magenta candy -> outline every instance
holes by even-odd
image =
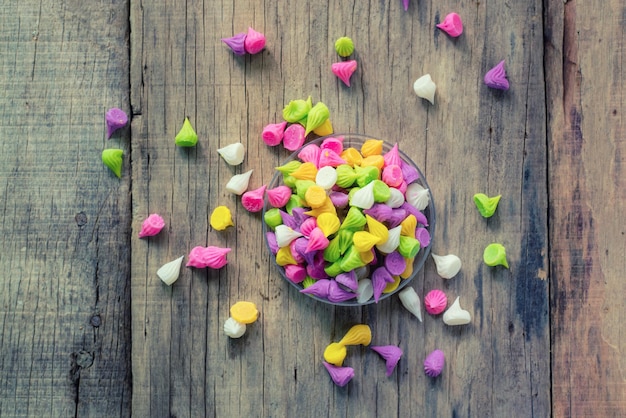
[[[423,248],[427,247],[430,243],[431,239],[429,231],[425,228],[419,227],[420,228],[416,228],[415,234],[415,238],[419,241],[421,247]]]
[[[335,277],[335,281],[340,284],[355,292],[358,290],[358,282],[356,274],[353,270],[349,272],[341,273]]]
[[[343,164],[346,164],[346,161],[341,158],[337,153],[330,149],[322,149],[319,159],[318,166],[320,168],[327,166],[336,167]]]
[[[269,124],[264,127],[262,134],[262,138],[265,143],[269,146],[274,146],[278,145],[282,142],[284,134],[285,129],[287,125],[287,122],[283,122],[281,123],[273,124]]]
[[[346,386],[349,382],[354,376],[354,370],[352,367],[342,366],[336,366],[325,361],[323,363],[333,381],[337,386],[342,387]]]
[[[350,79],[353,74],[356,70],[358,65],[356,60],[348,60],[346,61],[342,61],[331,64],[331,70],[335,76],[336,76],[348,87],[350,87]]]
[[[244,208],[250,212],[258,212],[262,210],[264,202],[264,193],[266,188],[265,184],[257,189],[245,192],[241,197],[241,201]]]
[[[438,289],[434,289],[429,292],[424,298],[425,309],[429,314],[433,315],[437,315],[443,312],[447,306],[447,298],[444,292]]]
[[[299,250],[297,243],[297,238],[289,243],[290,249],[291,254],[294,259],[296,263],[301,264],[305,262],[305,258],[304,258],[303,254],[300,253]]]
[[[384,161],[385,162],[384,166],[394,165],[401,166],[402,162],[399,152],[398,144],[396,142],[391,149],[386,153],[383,155]]]
[[[188,257],[187,267],[220,269],[228,263],[226,256],[231,250],[231,248],[223,248],[212,246],[205,247],[195,246],[191,251]]]
[[[222,38],[221,40],[237,55],[245,55],[245,49],[244,44],[246,37],[246,33],[240,33],[228,38]]]
[[[327,298],[329,294],[330,289],[330,285],[332,281],[324,278],[318,280],[310,286],[301,290],[300,289],[300,293],[309,294],[321,298]]]
[[[294,283],[301,283],[306,277],[306,269],[301,265],[288,265],[284,266],[285,276]]]
[[[404,180],[402,171],[400,165],[391,165],[384,167],[382,175],[382,181],[386,183],[389,187],[397,187],[401,185]]]
[[[401,184],[395,188],[398,189],[403,195],[406,193],[408,186],[408,182],[407,184],[406,180],[403,180]]]
[[[409,6],[409,0],[403,0],[403,6],[405,11],[407,11]]]
[[[395,369],[398,362],[403,355],[403,351],[399,347],[392,345],[387,345],[385,346],[371,346],[370,348],[374,351],[378,353],[386,362],[386,375],[388,378],[392,374]]]
[[[503,90],[509,90],[509,83],[504,66],[506,62],[503,60],[494,67],[487,72],[484,77],[484,81],[487,86],[494,89]]]
[[[452,37],[457,37],[461,35],[463,31],[463,25],[462,21],[460,17],[457,13],[449,13],[440,24],[437,24],[436,27],[442,30]]]
[[[440,375],[443,370],[445,363],[445,356],[442,351],[437,349],[430,353],[426,358],[424,362],[424,370],[426,375],[430,377],[435,377]]]
[[[307,247],[304,253],[308,253],[313,251],[317,251],[325,249],[329,245],[329,241],[326,237],[323,231],[319,227],[315,227],[311,232],[309,238],[309,242]]]
[[[266,37],[261,33],[256,31],[249,26],[247,34],[244,41],[244,48],[247,53],[252,54],[256,54],[260,52],[265,48],[266,42]]]
[[[285,130],[283,138],[283,144],[284,148],[291,151],[295,151],[303,145],[305,140],[305,128],[301,125],[296,123],[291,125]]]
[[[343,144],[343,137],[329,137],[324,140],[320,146],[320,149],[329,149],[333,151],[338,155],[342,153],[344,149]]]
[[[344,289],[334,280],[330,280],[330,284],[329,286],[327,298],[330,302],[337,303],[344,302],[356,298],[357,294],[353,292]]]
[[[388,283],[393,283],[394,279],[385,267],[378,267],[374,272],[371,277],[372,284],[374,291],[374,299],[377,304],[384,289]]]
[[[122,110],[118,108],[112,108],[107,111],[105,115],[105,119],[107,131],[107,139],[110,139],[113,133],[127,125],[128,121],[128,117],[126,113]]]
[[[317,218],[313,217],[312,217],[305,219],[305,221],[301,223],[300,227],[300,231],[304,236],[309,237],[314,229],[317,228]]]
[[[139,233],[139,238],[142,238],[157,235],[164,227],[165,223],[163,219],[160,215],[156,214],[151,214],[143,221],[141,229]]]
[[[271,206],[275,208],[280,208],[285,206],[289,200],[292,194],[291,189],[287,186],[282,185],[276,187],[272,189],[267,189],[267,194],[268,200]]]
[[[404,257],[397,251],[393,251],[386,256],[385,255],[384,264],[385,267],[391,275],[399,275],[405,271],[406,267],[406,261]]]
[[[319,251],[314,253],[314,257],[312,261],[306,267],[308,275],[315,279],[326,279],[329,277],[325,270],[325,261],[323,257],[323,251]]]
[[[404,209],[407,213],[407,217],[409,213],[415,216],[418,223],[424,226],[428,226],[428,221],[426,217],[423,213],[407,202],[406,202],[401,205],[399,209]]]
[[[320,147],[316,144],[309,144],[303,148],[298,154],[298,158],[303,162],[309,162],[313,164],[317,167],[318,165],[319,156],[321,151]]]

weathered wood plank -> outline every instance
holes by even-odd
[[[505,3],[413,1],[409,12],[403,12],[401,2],[309,2],[269,1],[131,3],[131,104],[138,114],[133,120],[133,237],[132,241],[133,411],[137,416],[161,415],[272,416],[322,415],[349,416],[397,415],[402,416],[505,415],[546,416],[550,414],[550,388],[547,259],[546,118],[544,105],[542,5],[540,1]],[[414,284],[420,295],[435,287],[445,289],[451,301],[456,295],[475,318],[471,326],[449,329],[437,318],[427,317],[421,325],[394,300],[361,309],[332,308],[306,299],[287,286],[273,269],[263,244],[260,216],[243,211],[238,199],[224,191],[225,184],[232,174],[254,169],[251,188],[269,182],[273,169],[288,153],[266,147],[259,139],[264,124],[280,121],[280,110],[290,100],[310,96],[328,104],[336,131],[361,132],[395,141],[424,168],[432,187],[438,212],[435,252],[460,254],[465,266],[458,278],[445,282],[437,276],[431,260]],[[385,378],[383,362],[366,347],[352,350],[347,361],[357,374],[347,388],[335,388],[320,363],[325,345],[341,337],[355,323],[370,323],[376,344],[399,344],[406,352],[392,378]],[[217,273],[184,269],[178,282],[168,289],[154,275],[160,264],[187,253],[195,245],[230,246],[229,265]],[[360,67],[350,88],[343,87],[328,69],[336,59],[332,42],[343,34],[354,38]],[[241,340],[230,340],[221,333],[230,305],[238,300],[256,301],[262,316]],[[247,29],[250,25],[268,36],[268,49],[258,56],[234,57],[218,39]],[[513,88],[506,93],[490,91],[481,83],[484,72],[505,58]],[[507,245],[511,270],[485,268],[481,261],[484,246],[495,240]],[[449,358],[443,377],[430,381],[420,369],[426,353],[441,347]],[[484,221],[472,206],[473,193],[504,194],[496,217]],[[428,71],[438,85],[437,104],[431,107],[412,93],[412,81]],[[247,159],[240,167],[230,168],[217,156],[216,148],[239,140],[247,146]],[[167,229],[157,239],[137,240],[141,220],[154,211],[166,217]],[[466,33],[453,41],[433,26],[454,9],[465,18]],[[174,137],[187,115],[201,138],[198,147],[186,151],[174,147]],[[207,219],[215,206],[224,204],[234,211],[236,227],[224,232],[213,231]]]
[[[0,139],[0,321],[0,413],[3,417],[20,416],[99,416],[105,411],[108,416],[127,416],[130,412],[130,294],[129,281],[130,175],[127,158],[124,177],[119,181],[99,160],[103,147],[121,147],[128,152],[128,128],[109,142],[105,138],[104,114],[109,107],[129,107],[127,2],[39,1],[6,2],[0,10]]]
[[[547,94],[549,114],[550,196],[551,274],[554,288],[551,299],[552,323],[554,416],[626,416],[626,327],[623,320],[626,313],[624,272],[625,232],[623,220],[626,210],[626,197],[623,170],[625,153],[622,88],[626,79],[623,68],[625,53],[623,45],[626,9],[621,1],[562,2],[552,1],[546,11],[546,42]]]

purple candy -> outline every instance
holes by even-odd
[[[302,224],[308,217],[309,219],[309,215],[304,214],[307,210],[307,209],[300,207],[294,207],[291,212],[293,217],[298,225]]]
[[[370,216],[380,222],[385,222],[390,219],[392,215],[393,209],[387,205],[383,203],[376,203],[369,209],[363,210],[363,213]]]
[[[384,260],[384,265],[385,267],[391,275],[399,275],[406,270],[406,261],[404,257],[397,251],[393,251],[386,256]]]
[[[327,279],[319,279],[314,283],[310,286],[301,290],[300,289],[300,293],[309,294],[321,298],[327,298],[329,295],[330,286],[332,281]]]
[[[345,286],[351,290],[355,292],[358,290],[358,280],[356,274],[354,270],[345,273],[341,273],[336,276],[335,280],[339,283]]]
[[[343,302],[352,299],[356,298],[356,293],[344,289],[334,280],[330,280],[330,283],[327,297],[329,301],[334,303]]]
[[[107,111],[105,115],[105,119],[107,130],[107,138],[110,138],[115,131],[124,127],[128,122],[128,117],[126,113],[122,110],[118,108],[112,108]]]
[[[298,251],[296,240],[294,240],[289,244],[290,248],[290,251],[295,261],[299,264],[303,263],[305,260],[304,256]]]
[[[349,202],[349,195],[345,193],[336,191],[329,193],[329,198],[330,198],[334,206],[338,208],[343,208],[347,206]]]
[[[382,358],[386,360],[386,376],[389,377],[393,372],[398,362],[403,354],[403,351],[398,346],[390,345],[384,346],[371,346],[370,348],[374,351],[378,353]]]
[[[442,351],[437,349],[430,353],[427,357],[424,362],[424,368],[425,374],[431,377],[435,377],[439,375],[443,370],[445,362],[445,356]]]
[[[269,231],[266,233],[266,237],[270,251],[275,255],[276,255],[279,249],[276,238],[274,232]]]
[[[287,212],[280,210],[280,214],[284,225],[289,227],[294,230],[298,230],[300,223],[297,222],[294,216],[288,214]]]
[[[401,169],[403,174],[403,178],[407,185],[412,183],[421,177],[420,176],[418,170],[413,166],[403,161],[402,161],[401,165]]]
[[[392,229],[400,225],[401,223],[409,214],[405,208],[401,207],[400,208],[392,209],[392,212],[388,220],[388,225],[389,229]]]
[[[430,235],[429,231],[425,228],[420,227],[416,229],[415,234],[415,238],[419,241],[420,245],[422,248],[427,247],[430,243],[431,238]]]
[[[400,208],[404,209],[408,212],[407,217],[409,213],[415,216],[418,223],[424,226],[428,226],[428,221],[426,217],[423,213],[407,202],[406,202],[402,204]]]
[[[374,272],[371,278],[372,284],[374,291],[374,299],[377,304],[387,283],[391,283],[395,281],[389,272],[385,267],[378,267]]]
[[[221,39],[226,45],[230,47],[233,52],[237,55],[245,55],[246,52],[244,46],[244,42],[247,36],[247,33],[240,33],[228,38],[223,38]]]
[[[325,271],[325,261],[323,257],[323,251],[317,251],[311,263],[306,266],[308,275],[315,279],[325,279],[329,277]]]
[[[322,361],[333,381],[337,386],[342,387],[346,386],[349,382],[354,376],[354,369],[350,367],[344,366],[336,366],[326,362],[327,361]]]

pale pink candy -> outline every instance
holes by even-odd
[[[212,246],[206,247],[196,246],[191,251],[188,257],[187,267],[219,269],[228,263],[226,256],[231,250],[231,248],[224,248]]]
[[[247,35],[244,41],[244,47],[246,52],[250,54],[256,54],[260,52],[265,48],[266,42],[266,37],[261,33],[256,31],[250,27],[248,29]]]
[[[340,155],[343,151],[344,150],[343,143],[344,138],[342,137],[329,137],[324,140],[320,146],[321,150],[328,149],[333,150],[336,154]]]
[[[287,186],[282,185],[272,189],[268,189],[267,192],[268,200],[271,206],[276,208],[280,208],[285,206],[289,200],[292,194],[292,190]]]
[[[323,363],[333,381],[337,386],[342,387],[346,386],[353,377],[355,373],[353,367],[341,366],[337,366],[323,361]]]
[[[301,265],[284,265],[285,275],[288,279],[294,283],[301,283],[306,277],[306,269]]]
[[[303,221],[301,225],[300,226],[300,231],[305,237],[309,237],[314,229],[317,228],[317,218],[313,217],[310,217]]]
[[[296,123],[291,125],[285,130],[283,138],[283,144],[284,148],[291,151],[295,151],[303,145],[305,140],[305,128],[301,125]]]
[[[303,162],[309,162],[313,164],[317,167],[318,165],[319,156],[321,151],[320,147],[316,144],[309,144],[303,148],[298,154],[298,158]]]
[[[327,298],[330,302],[334,303],[338,303],[353,299],[357,297],[356,293],[344,289],[334,280],[330,280],[329,291]]]
[[[262,210],[264,202],[264,193],[266,188],[265,184],[257,189],[245,192],[241,197],[241,201],[244,208],[250,212],[258,212]]]
[[[301,290],[300,289],[300,293],[309,294],[313,295],[320,298],[326,298],[328,297],[331,280],[322,278],[318,280],[314,283],[308,287]]]
[[[382,177],[382,181],[391,187],[397,187],[401,185],[404,180],[401,168],[397,165],[393,164],[391,165],[387,165],[383,170]]]
[[[349,60],[347,61],[343,61],[334,63],[330,66],[332,71],[346,86],[350,87],[350,79],[353,74],[357,68],[357,61],[353,60]]]
[[[433,315],[437,315],[443,312],[447,305],[447,298],[444,292],[440,290],[436,289],[430,291],[424,298],[425,309],[429,314]]]
[[[445,356],[442,351],[437,349],[430,353],[426,358],[424,362],[424,368],[425,374],[431,377],[435,377],[441,374],[443,370],[445,363]]]
[[[484,77],[484,81],[487,86],[494,89],[505,90],[509,90],[509,83],[504,66],[506,62],[503,60],[486,73]]]
[[[372,284],[374,291],[374,298],[376,303],[378,303],[379,299],[388,283],[393,283],[394,279],[385,267],[378,267],[374,272],[371,278]]]
[[[322,250],[328,247],[329,241],[322,230],[318,227],[315,227],[310,233],[309,237],[309,241],[306,250],[305,248],[305,253],[308,253],[314,251]]]
[[[160,215],[156,214],[151,214],[143,221],[141,229],[139,233],[139,238],[142,238],[157,235],[163,228],[165,224],[164,220]]]
[[[296,263],[301,264],[305,262],[306,261],[302,254],[298,251],[298,249],[297,238],[289,243],[290,251],[293,258],[296,262]]]
[[[389,377],[393,372],[399,360],[403,354],[403,350],[398,347],[393,345],[388,345],[384,346],[371,346],[370,348],[374,351],[378,353],[386,362],[386,376]]]
[[[244,44],[246,37],[246,33],[240,33],[228,38],[223,38],[221,39],[226,45],[230,47],[233,52],[237,55],[245,55],[245,49]]]
[[[270,124],[266,125],[263,130],[262,134],[262,138],[265,143],[269,146],[274,146],[278,145],[282,142],[285,129],[287,125],[287,122],[280,122],[282,123]]]
[[[396,142],[388,152],[383,155],[384,161],[384,165],[387,166],[392,165],[396,165],[401,166],[402,161],[399,152],[398,144]]]
[[[337,153],[330,149],[322,149],[319,160],[318,167],[321,168],[327,166],[337,167],[338,166],[346,163],[346,161],[341,158]]]
[[[436,27],[442,30],[452,37],[457,37],[461,35],[463,31],[463,25],[462,21],[460,17],[457,13],[449,13],[444,19],[441,23],[436,25]]]

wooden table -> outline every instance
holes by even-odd
[[[437,1],[413,0],[405,13],[401,1],[256,1],[6,0],[0,12],[0,417],[27,416],[248,417],[369,416],[434,417],[461,416],[626,416],[625,193],[623,100],[626,10],[620,0]],[[249,214],[224,186],[232,175],[254,168],[250,187],[265,185],[288,152],[266,146],[259,138],[264,125],[280,121],[285,103],[309,96],[328,105],[336,132],[357,132],[394,141],[425,170],[438,212],[432,251],[459,255],[464,263],[460,274],[447,282],[438,276],[431,258],[412,285],[420,295],[439,287],[472,313],[472,324],[454,328],[427,314],[421,324],[393,298],[362,308],[334,308],[302,296],[279,277],[264,246],[260,214]],[[345,363],[355,369],[355,378],[344,388],[335,387],[321,363],[324,348],[358,322],[371,325],[375,345],[398,344],[405,352],[391,378],[384,375],[384,362],[367,347],[351,347]],[[155,274],[159,266],[201,244],[232,247],[228,266],[218,271],[185,269],[173,287],[164,286]],[[241,340],[228,339],[221,330],[231,305],[238,300],[255,301],[262,315]],[[359,67],[348,89],[330,71],[336,37],[353,37]],[[267,49],[255,56],[235,57],[219,40],[250,27],[267,35]],[[131,126],[106,139],[103,113],[117,106],[131,114]],[[479,217],[471,198],[477,192],[503,195],[496,216],[487,220]],[[504,93],[484,86],[483,74],[503,59],[512,88]],[[482,261],[483,248],[492,241],[507,247],[510,269],[486,267]],[[430,379],[422,371],[423,358],[436,347],[444,351],[448,361],[441,377]],[[220,233],[209,226],[209,214],[217,205],[226,205],[234,212],[236,226]],[[245,163],[232,169],[218,156],[217,148],[240,141],[247,147]],[[412,90],[413,80],[429,72],[437,85],[435,106],[417,97]],[[140,241],[137,236],[142,220],[155,211],[165,218],[166,228],[156,237]],[[463,16],[465,33],[453,40],[434,27],[452,10]],[[99,160],[103,148],[124,149],[123,176],[118,180]],[[187,115],[201,138],[196,148],[180,149],[173,140]]]

